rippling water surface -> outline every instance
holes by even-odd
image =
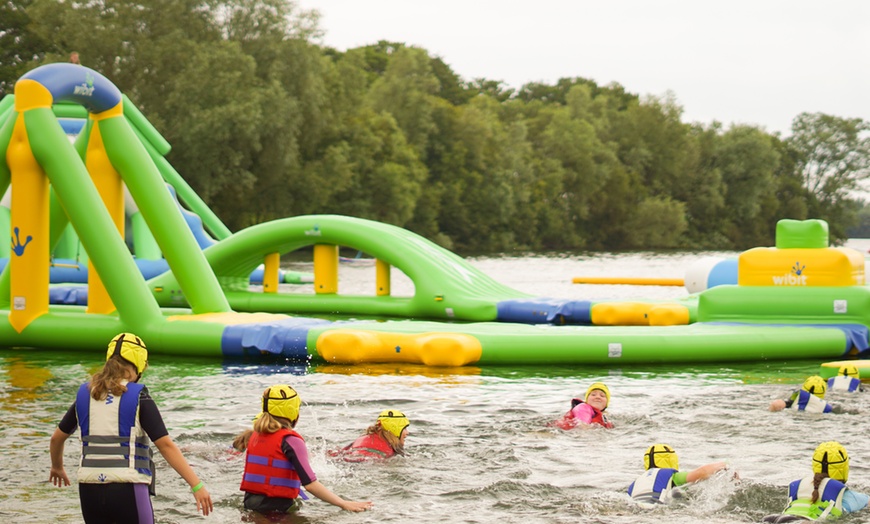
[[[767,412],[769,400],[784,396],[807,375],[818,373],[819,361],[774,362],[716,365],[605,367],[474,367],[433,369],[410,365],[343,366],[315,364],[308,368],[280,363],[248,363],[155,357],[143,381],[150,387],[172,436],[211,491],[217,510],[206,520],[215,523],[254,522],[256,517],[243,510],[239,485],[243,459],[228,451],[233,435],[249,426],[263,388],[274,383],[289,382],[305,401],[297,430],[306,438],[319,481],[345,498],[374,501],[375,509],[363,514],[350,514],[315,499],[285,522],[314,523],[387,522],[550,523],[557,522],[631,523],[758,522],[763,515],[782,511],[787,482],[809,473],[811,452],[820,441],[840,440],[852,455],[850,486],[870,493],[869,393],[832,398],[851,412],[829,416]],[[98,347],[93,354],[0,350],[0,487],[0,517],[7,522],[81,522],[76,487],[57,489],[48,483],[48,438],[72,400],[77,386],[99,367],[102,353]],[[573,276],[636,276],[681,278],[687,266],[707,253],[580,256],[539,256],[471,259],[472,263],[501,282],[535,295],[581,299],[671,298],[687,295],[683,288],[572,285]],[[623,491],[643,469],[642,452],[657,441],[676,447],[683,470],[718,460],[728,460],[731,472],[693,486],[687,504],[646,509],[633,505]],[[399,408],[412,420],[406,456],[380,463],[350,464],[328,458],[327,451],[350,443],[384,408]],[[616,429],[555,430],[546,426],[569,408],[569,400],[595,381],[604,380],[612,390],[611,414]],[[190,522],[198,519],[187,485],[158,457],[158,495],[153,499],[158,522]],[[371,293],[374,268],[342,267],[341,293]],[[68,440],[65,457],[68,472],[74,480],[78,449],[76,438]],[[408,293],[412,285],[394,274],[393,291]],[[845,517],[841,522],[866,522],[867,513]]]

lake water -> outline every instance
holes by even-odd
[[[870,445],[868,441],[870,393],[828,398],[849,407],[850,412],[833,416],[767,412],[770,400],[785,396],[808,375],[818,373],[820,361],[760,362],[746,364],[613,367],[475,367],[436,369],[407,365],[339,366],[316,363],[308,367],[282,363],[234,362],[161,357],[153,359],[144,379],[158,404],[171,434],[211,492],[217,508],[207,523],[257,522],[255,516],[243,510],[239,483],[244,461],[227,450],[234,435],[250,425],[264,388],[275,383],[291,383],[305,402],[297,429],[307,440],[315,472],[322,483],[345,498],[375,502],[373,511],[353,515],[315,499],[283,522],[312,523],[453,522],[482,523],[712,523],[759,522],[762,516],[783,510],[787,483],[810,473],[812,449],[823,440],[840,440],[852,455],[850,487],[870,493]],[[15,350],[0,350],[0,458],[0,517],[7,522],[81,522],[76,486],[58,489],[48,483],[50,434],[73,399],[76,387],[101,365],[102,349],[89,354]],[[732,253],[619,254],[475,258],[470,261],[498,281],[534,295],[580,299],[674,298],[687,295],[683,288],[573,285],[574,276],[617,276],[682,278],[687,267],[705,255],[736,256]],[[643,470],[642,452],[654,442],[675,446],[683,470],[725,459],[740,480],[724,474],[692,487],[687,504],[646,509],[632,504],[624,490]],[[327,451],[350,443],[387,407],[404,411],[412,421],[406,456],[380,463],[350,464],[329,459]],[[592,381],[604,380],[611,388],[613,429],[553,430],[546,425],[568,410],[571,397],[581,396]],[[158,494],[153,500],[158,523],[181,523],[197,520],[195,505],[186,485],[158,455]],[[373,293],[374,268],[341,267],[340,292]],[[73,482],[79,450],[76,437],[68,441],[64,460]],[[394,274],[394,293],[408,293],[410,284]],[[870,513],[866,510],[841,522],[866,522]],[[864,252],[869,245],[852,243]],[[307,270],[302,262],[291,269]]]

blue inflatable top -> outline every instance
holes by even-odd
[[[65,101],[75,102],[85,107],[90,113],[100,113],[116,106],[121,102],[121,92],[114,84],[98,72],[80,65],[67,63],[55,63],[38,67],[23,75],[20,80],[32,80],[41,84],[51,93],[54,102]]]

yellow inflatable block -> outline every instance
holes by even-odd
[[[651,308],[648,313],[648,322],[650,326],[661,326],[688,325],[690,320],[690,313],[688,308],[679,304],[660,304]]]
[[[338,294],[338,275],[339,249],[337,245],[319,244],[315,244],[313,257],[314,261],[314,285],[315,293],[320,294]]]
[[[824,378],[829,378],[837,375],[840,366],[845,365],[851,365],[856,367],[863,382],[866,382],[869,377],[870,379],[870,361],[866,360],[843,360],[841,361],[828,362],[820,365],[820,375]]]
[[[168,322],[194,322],[215,323],[227,326],[260,323],[265,323],[284,320],[290,318],[288,315],[259,312],[257,313],[233,312],[217,312],[213,313],[193,314],[166,316]]]
[[[648,313],[655,304],[647,303],[621,302],[605,302],[596,304],[591,307],[590,314],[592,325],[622,326],[639,325],[649,325]]]
[[[792,249],[756,248],[743,252],[738,259],[738,286],[859,286],[865,284],[865,265],[864,256],[857,251],[849,248],[830,248],[796,248]]]
[[[479,361],[482,349],[478,339],[469,335],[452,333],[437,333],[405,334],[347,329],[325,331],[318,338],[316,344],[317,351],[327,362],[344,364],[397,362],[410,363],[420,363],[431,366],[460,366]]]

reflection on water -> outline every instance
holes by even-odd
[[[239,486],[243,458],[229,451],[232,438],[252,423],[264,387],[286,381],[298,390],[304,402],[298,429],[306,439],[319,480],[346,498],[375,501],[375,510],[366,514],[349,514],[316,500],[306,504],[302,513],[284,520],[296,523],[422,522],[527,523],[713,523],[758,522],[765,515],[783,510],[787,483],[810,472],[812,451],[821,440],[840,440],[853,456],[849,484],[858,491],[870,492],[870,445],[867,438],[870,393],[835,397],[831,401],[848,404],[855,412],[833,416],[767,412],[770,400],[784,396],[820,365],[814,361],[611,367],[601,366],[552,366],[440,368],[395,364],[345,366],[261,361],[227,362],[155,356],[144,378],[160,408],[172,436],[210,489],[217,509],[205,522],[219,523],[255,522],[254,516],[244,511]],[[101,364],[102,352],[67,354],[43,351],[0,350],[0,455],[0,514],[9,522],[81,522],[76,488],[57,489],[48,483],[48,438],[83,380]],[[495,278],[520,289],[537,278],[537,294],[573,298],[650,297],[650,288],[575,286],[569,278],[585,274],[679,277],[673,259],[632,255],[629,263],[616,256],[601,267],[578,269],[578,259],[479,260]],[[657,441],[675,446],[684,469],[723,459],[742,476],[738,482],[723,474],[689,489],[686,502],[672,507],[642,508],[631,503],[623,490],[643,470],[642,452]],[[406,456],[381,463],[350,464],[330,458],[327,452],[352,442],[384,408],[401,409],[412,421]],[[616,427],[561,431],[546,426],[569,409],[569,400],[598,379],[607,383],[612,391],[611,415]],[[198,517],[186,484],[158,457],[158,494],[153,500],[159,522],[190,522]],[[67,469],[74,477],[78,451],[73,438],[64,453]],[[841,519],[847,523],[867,520],[861,514]],[[677,296],[685,290],[666,288],[657,292]]]

